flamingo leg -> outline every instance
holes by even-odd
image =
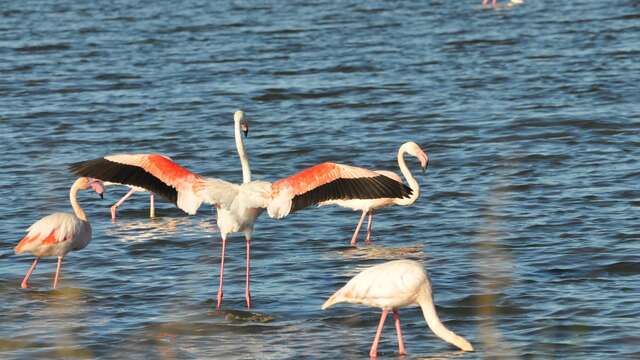
[[[365,244],[369,244],[371,243],[370,239],[372,230],[373,212],[373,210],[370,210],[369,213],[368,223],[367,230],[367,234],[365,240]]]
[[[406,355],[401,329],[400,322],[399,314],[397,309],[393,309],[393,316],[395,323],[396,330],[398,339],[399,353],[399,355]]]
[[[155,218],[155,214],[154,197],[154,193],[150,193],[150,218]]]
[[[370,352],[370,358],[376,358],[377,356],[377,349],[379,342],[384,323],[388,314],[388,309],[383,309],[381,315],[380,321],[376,331],[376,334]]]
[[[58,259],[56,272],[53,285],[53,288],[56,289],[58,283],[60,270],[61,268],[63,256],[59,256]]]
[[[360,228],[364,220],[366,213],[364,210],[359,221],[357,225],[351,240],[351,246],[356,246],[356,243],[359,231],[360,231]]]
[[[251,305],[250,282],[250,248],[251,238],[250,236],[246,236],[246,278],[245,297],[246,301],[247,309],[251,309]]]
[[[116,209],[130,197],[132,196],[132,194],[137,190],[133,189],[130,189],[130,191],[111,207],[111,210],[112,222],[115,223],[116,217]]]
[[[222,237],[221,261],[220,266],[220,270],[219,287],[217,295],[217,304],[216,309],[219,310],[221,309],[221,305],[223,296],[223,287],[224,265],[224,260],[226,244],[226,235],[225,233]]]
[[[27,288],[28,286],[28,280],[35,268],[40,258],[41,257],[36,257],[34,261],[29,269],[26,274],[21,284],[21,288]]]

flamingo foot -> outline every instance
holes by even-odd
[[[219,289],[217,295],[217,301],[216,310],[220,311],[222,302],[223,297],[223,293],[222,289]]]
[[[53,285],[53,289],[56,289],[58,284],[60,271],[63,257],[62,259],[61,255],[59,258],[58,256],[58,260],[56,272]]]
[[[111,208],[111,222],[114,223],[116,222],[116,213],[117,205],[113,205]]]
[[[397,335],[398,341],[399,351],[399,355],[406,355],[403,338],[402,334],[400,321],[399,314],[397,309],[393,309],[393,318],[394,318]]]
[[[251,307],[251,296],[250,292],[246,292],[245,295],[247,309],[250,309]]]
[[[27,272],[21,284],[21,288],[26,289],[24,288],[28,288],[28,280],[35,268],[39,260],[39,257],[36,257],[30,268]]]

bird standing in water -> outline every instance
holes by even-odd
[[[79,190],[94,189],[102,198],[104,190],[103,183],[99,180],[92,179],[85,177],[80,177],[75,181],[70,190],[69,197],[74,214],[57,212],[47,216],[39,220],[28,228],[28,233],[18,244],[15,248],[16,254],[31,252],[36,257],[21,284],[22,288],[28,288],[28,280],[42,256],[58,256],[58,261],[53,286],[54,290],[57,286],[63,257],[70,251],[80,250],[87,246],[91,239],[91,227],[83,210],[77,200],[77,194]]]
[[[398,309],[406,306],[417,305],[421,307],[425,320],[432,331],[439,337],[465,351],[473,351],[473,347],[468,341],[449,330],[443,325],[437,314],[433,300],[430,281],[421,263],[410,260],[396,260],[377,265],[366,269],[354,277],[344,286],[332,295],[322,306],[323,310],[337,303],[345,302],[382,308],[382,314],[370,352],[370,357],[375,358],[377,354],[377,349],[383,326],[389,311],[392,311],[397,333],[400,355],[406,355],[400,324]]]
[[[370,243],[370,239],[372,231],[373,214],[375,210],[393,205],[407,206],[415,203],[420,194],[420,186],[408,168],[404,159],[404,155],[408,154],[417,158],[421,162],[421,166],[424,172],[428,165],[428,155],[414,142],[406,142],[398,149],[397,159],[401,172],[407,181],[412,193],[410,197],[406,198],[385,198],[363,199],[339,200],[331,200],[320,203],[320,205],[330,205],[334,204],[339,206],[356,210],[361,210],[362,214],[351,239],[351,245],[355,246],[357,241],[358,233],[366,215],[369,214],[367,232],[365,240],[366,244]],[[396,181],[402,183],[401,178],[393,172],[381,170],[375,170],[374,172],[387,177]]]

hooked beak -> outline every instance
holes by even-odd
[[[428,165],[429,162],[428,157],[423,151],[419,158],[421,163],[422,171],[424,173],[426,172]]]
[[[243,121],[241,125],[241,129],[244,134],[245,138],[248,136],[249,129],[248,124],[248,122],[244,121]]]
[[[104,197],[103,192],[104,194],[104,186],[102,182],[102,181],[96,179],[92,179],[89,184],[92,189],[97,193],[98,193],[101,199],[105,198]]]

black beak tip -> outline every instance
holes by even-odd
[[[243,131],[245,138],[248,137],[248,132],[250,131],[247,130],[245,130]]]
[[[103,193],[101,193],[99,194],[100,198],[100,199],[104,199]]]

